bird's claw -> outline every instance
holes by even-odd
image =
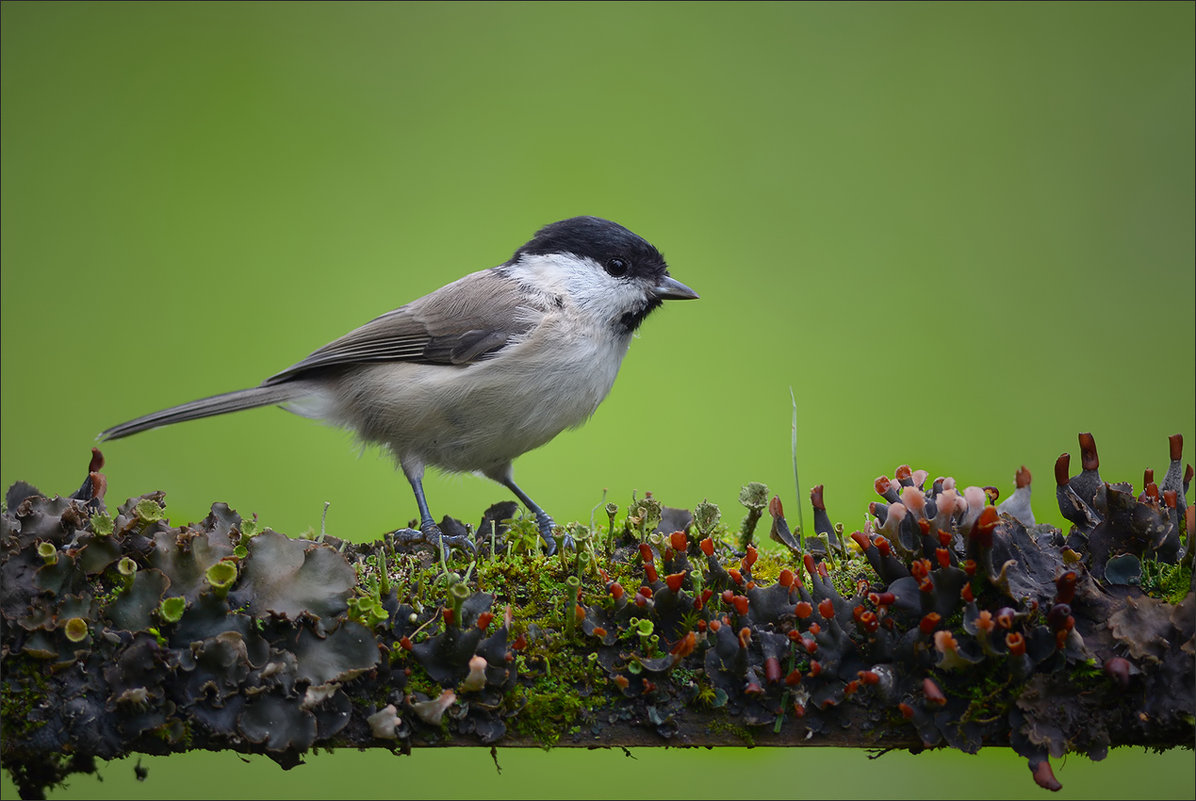
[[[467,535],[445,535],[435,523],[428,522],[421,524],[419,530],[409,528],[399,529],[392,533],[396,544],[402,545],[428,544],[438,547],[442,552],[447,553],[448,549],[455,547],[476,555],[476,546]]]
[[[545,551],[547,556],[553,556],[558,550],[558,533],[557,526],[547,514],[537,516],[540,534],[546,545]],[[559,529],[560,547],[572,550],[576,547],[573,539],[565,529]]]

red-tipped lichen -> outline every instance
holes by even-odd
[[[1036,784],[1045,789],[1052,791],[1056,791],[1060,790],[1062,786],[1055,776],[1048,760],[1044,759],[1033,766],[1032,771],[1033,777]]]
[[[947,702],[947,698],[937,683],[932,679],[928,677],[923,679],[922,684],[923,695],[928,703],[938,706],[944,706]]]

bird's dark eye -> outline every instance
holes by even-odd
[[[624,276],[628,272],[629,266],[625,260],[620,258],[612,258],[605,264],[605,269],[608,274],[616,278]]]

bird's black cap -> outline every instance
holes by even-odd
[[[568,253],[592,259],[602,265],[616,258],[622,259],[630,266],[627,275],[651,280],[667,273],[667,265],[662,255],[651,243],[617,223],[593,216],[580,216],[552,223],[541,228],[534,237],[515,253],[511,261],[516,261],[523,255],[547,255],[557,253]]]

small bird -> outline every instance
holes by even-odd
[[[420,516],[420,538],[444,546],[470,543],[443,535],[430,514],[422,483],[427,465],[451,472],[477,472],[504,485],[534,514],[549,553],[554,552],[553,521],[513,480],[512,460],[588,419],[608,393],[633,336],[645,318],[665,300],[699,298],[693,290],[671,277],[662,254],[646,240],[612,221],[585,215],[548,224],[501,265],[470,274],[375,319],[324,346],[255,387],[211,396],[136,418],[100,433],[99,440],[114,440],[164,425],[269,405],[349,429],[363,441],[388,447],[413,489]]]

